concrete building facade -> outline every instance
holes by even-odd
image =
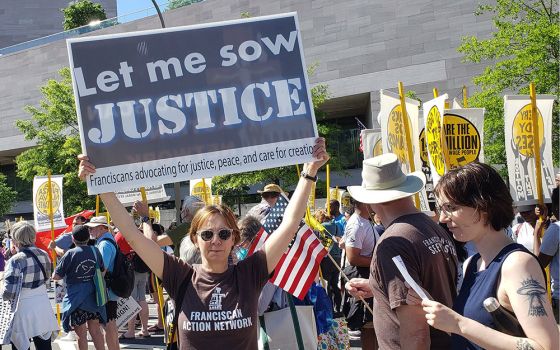
[[[312,84],[322,83],[329,85],[330,99],[321,107],[329,119],[347,129],[356,129],[356,118],[369,127],[375,126],[380,88],[395,90],[400,79],[408,90],[414,90],[422,100],[430,99],[432,88],[437,87],[441,93],[447,92],[451,98],[460,96],[463,85],[472,88],[472,78],[483,71],[483,65],[461,63],[462,55],[456,51],[463,36],[472,35],[485,37],[490,35],[494,25],[489,17],[473,15],[478,2],[474,0],[404,0],[392,1],[366,0],[208,0],[164,13],[165,24],[170,27],[240,18],[241,13],[247,12],[252,16],[256,16],[297,11],[302,34],[304,52],[308,64],[317,63],[316,73],[309,78]],[[25,140],[14,124],[16,120],[30,118],[23,110],[25,105],[37,105],[41,98],[39,88],[47,79],[56,78],[58,69],[69,65],[65,41],[57,41],[49,44],[6,55],[0,57],[0,165],[12,163],[15,156],[33,144]],[[161,23],[156,15],[104,29],[86,35],[105,34],[159,28]],[[341,176],[339,185],[346,181]],[[98,58],[104,59],[101,51]]]

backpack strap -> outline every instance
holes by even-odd
[[[170,334],[169,338],[171,343],[173,343],[173,339],[175,335],[177,327],[179,314],[180,314],[181,308],[188,286],[191,281],[193,273],[192,266],[191,269],[187,276],[183,281],[180,286],[175,301],[174,317],[171,326]],[[179,344],[179,337],[177,337],[177,344]]]
[[[120,251],[117,245],[112,239],[108,238],[106,238],[99,240],[98,244],[99,243],[105,241],[110,242],[114,247],[117,251]]]
[[[46,272],[43,265],[38,258],[35,253],[32,252],[31,249],[27,248],[22,250],[27,257],[31,256],[38,265],[40,268],[46,280],[48,279]]]
[[[288,293],[287,297],[294,328],[296,339],[298,345],[298,349],[301,350],[305,350],[301,330],[297,313],[296,308],[293,301],[293,296],[289,294]]]

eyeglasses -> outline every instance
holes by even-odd
[[[436,200],[435,206],[438,213],[442,213],[449,217],[453,215],[453,213],[457,211],[459,207],[460,206],[449,203],[444,203],[440,205]]]
[[[231,237],[233,230],[233,229],[226,228],[222,228],[216,232],[211,230],[206,230],[198,231],[197,234],[198,235],[205,241],[209,241],[213,238],[216,233],[222,242],[223,241],[227,240]]]

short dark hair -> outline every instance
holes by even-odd
[[[449,171],[442,177],[441,177],[434,190],[436,196],[444,195],[454,204],[470,207],[475,209],[480,218],[481,213],[485,213],[487,218],[485,223],[490,225],[495,230],[499,230],[507,228],[514,218],[513,207],[513,200],[505,183],[496,170],[489,165],[477,162],[473,162],[461,167],[456,168]]]

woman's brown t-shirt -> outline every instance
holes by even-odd
[[[209,273],[200,265],[196,264],[191,267],[180,259],[164,253],[163,286],[174,301],[181,284],[189,276],[189,271],[193,270],[192,277],[182,303],[177,325],[180,349],[258,349],[257,342],[257,310],[258,298],[263,287],[269,279],[265,252],[261,250],[235,265],[229,266],[228,270],[223,273]]]

